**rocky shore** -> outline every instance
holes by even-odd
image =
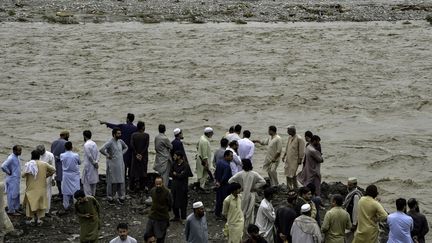
[[[129,22],[136,21],[146,23],[173,22],[199,23],[214,22],[234,22],[240,24],[244,24],[251,21],[256,22],[306,22],[329,21],[386,21],[409,20],[424,20],[432,15],[432,2],[419,0],[409,1],[400,1],[396,0],[388,1],[358,1],[346,0],[334,1],[298,0],[294,1],[270,0],[250,0],[246,1],[228,0],[111,0],[104,1],[100,0],[80,0],[76,1],[62,0],[6,0],[0,2],[0,22],[45,22],[66,24],[112,22]]]

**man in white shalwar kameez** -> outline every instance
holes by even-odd
[[[77,153],[72,152],[72,143],[69,141],[65,143],[65,152],[60,155],[60,159],[62,166],[62,179],[61,188],[63,196],[63,205],[65,210],[69,210],[73,203],[73,196],[76,191],[80,190],[80,174],[79,165],[81,164],[79,156]]]
[[[100,158],[98,148],[95,142],[91,140],[92,134],[88,129],[83,132],[84,142],[85,140],[84,147],[84,168],[82,178],[83,187],[85,195],[95,196],[96,192],[96,186],[99,180],[98,169],[99,158]]]
[[[36,148],[36,149],[40,154],[40,160],[45,162],[52,166],[55,166],[55,158],[53,154],[45,149],[44,145],[38,145]],[[47,177],[46,181],[47,195],[47,205],[46,214],[49,214],[50,209],[51,205],[52,191],[53,182],[56,182],[53,180],[53,176],[52,175],[48,177]]]
[[[121,130],[118,128],[114,128],[112,131],[113,138],[103,145],[99,152],[107,158],[106,162],[107,188],[107,197],[110,204],[115,203],[113,198],[117,194],[120,204],[124,203],[125,195],[125,165],[123,161],[123,155],[128,149],[127,145],[120,139],[121,135]]]
[[[254,223],[255,217],[254,211],[257,194],[256,191],[260,188],[266,184],[266,182],[264,178],[256,172],[251,170],[253,169],[252,164],[250,160],[246,159],[242,160],[243,166],[243,170],[230,178],[228,182],[230,184],[235,182],[240,184],[242,188],[242,201],[241,205],[242,211],[244,215],[245,231],[249,225]]]
[[[161,124],[158,126],[159,134],[155,138],[155,149],[156,155],[153,169],[158,172],[163,179],[164,184],[166,188],[168,188],[169,178],[170,171],[172,162],[171,154],[172,144],[168,138],[165,134],[166,129],[165,125]]]
[[[311,210],[311,206],[308,204],[304,204],[301,208],[301,215],[295,219],[291,229],[292,243],[322,243],[322,237],[320,229],[315,219],[310,216]]]
[[[275,211],[271,203],[271,200],[273,196],[274,190],[271,188],[267,188],[264,192],[264,198],[261,202],[257,212],[257,215],[255,223],[258,226],[260,235],[268,242],[274,242],[274,224],[276,216]]]
[[[229,142],[229,147],[225,150],[230,150],[233,154],[233,159],[230,163],[230,166],[231,170],[233,176],[242,170],[242,164],[240,156],[238,156],[237,152],[238,148],[238,144],[237,140],[232,140],[234,141]]]
[[[213,129],[210,127],[206,127],[204,130],[204,135],[201,136],[199,141],[197,145],[196,166],[197,179],[199,183],[200,188],[203,189],[205,188],[205,185],[209,176],[209,172],[211,167],[210,160],[211,157],[212,159],[212,151],[209,139],[213,136]]]
[[[250,162],[253,162],[252,158],[254,154],[255,149],[255,145],[250,139],[251,133],[249,130],[245,130],[243,133],[243,138],[239,140],[238,141],[239,146],[238,149],[238,155],[239,155],[241,159],[248,159],[252,161]]]

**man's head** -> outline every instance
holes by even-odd
[[[269,201],[271,201],[273,198],[273,194],[274,196],[275,190],[271,187],[269,187],[265,189],[264,192],[264,198],[268,200]]]
[[[83,130],[83,135],[84,141],[86,141],[90,139],[91,139],[92,135],[91,131],[87,130],[85,130],[84,132]]]
[[[277,128],[276,127],[272,125],[273,126],[269,126],[268,133],[270,136],[273,136],[277,134]]]
[[[183,153],[180,151],[178,150],[174,152],[173,156],[173,160],[176,162],[183,162]]]
[[[334,207],[336,206],[341,207],[343,203],[344,199],[342,196],[343,195],[338,194],[334,194],[336,195],[333,195],[332,200],[332,206]]]
[[[225,138],[222,138],[220,141],[220,145],[222,148],[226,148],[228,146],[229,140]]]
[[[155,179],[155,186],[157,191],[163,190],[162,189],[163,185],[164,186],[163,182],[163,178],[159,176],[158,175]]]
[[[176,138],[183,139],[184,137],[183,138],[183,133],[181,129],[179,128],[175,128],[173,131],[173,133],[175,137]]]
[[[147,243],[156,243],[157,241],[155,236],[154,233],[148,232],[144,234],[144,242]]]
[[[243,133],[243,137],[246,138],[250,138],[251,136],[251,132],[248,130],[244,130]]]
[[[83,202],[84,198],[85,200],[85,195],[84,191],[80,190],[79,190],[74,193],[74,197],[79,203]]]
[[[122,135],[121,130],[120,128],[116,127],[112,130],[112,135],[115,140],[116,140],[120,139]]]
[[[288,191],[287,198],[287,202],[291,204],[294,204],[296,202],[297,198],[297,194],[296,190],[292,189]]]
[[[349,191],[350,191],[356,188],[357,186],[357,178],[353,177],[349,177],[351,178],[348,178],[348,181],[347,186]]]
[[[70,135],[69,131],[65,130],[60,133],[60,138],[67,140],[68,140]]]
[[[228,131],[230,133],[234,133],[234,126],[231,126]]]
[[[419,208],[417,200],[414,198],[410,198],[407,203],[409,208],[411,209],[409,210],[414,210],[418,212],[419,212]]]
[[[240,134],[242,129],[242,126],[238,124],[236,126],[235,124],[234,131],[235,133]]]
[[[312,194],[309,188],[307,187],[300,187],[298,191],[300,197],[301,197],[307,201],[310,201],[312,198]]]
[[[46,150],[44,146],[45,145],[40,144],[42,145],[37,145],[36,149],[40,154],[41,156],[45,154]]]
[[[209,138],[211,138],[213,135],[213,129],[210,127],[206,127],[204,130],[204,135]]]
[[[310,131],[306,131],[305,134],[305,138],[306,142],[310,143],[313,136],[313,133]]]
[[[224,155],[224,160],[229,162],[233,160],[233,152],[229,150],[225,150]]]
[[[309,216],[311,216],[311,208],[310,204],[306,203],[308,204],[303,204],[301,207],[301,214]]]
[[[20,156],[22,152],[22,147],[19,145],[14,145],[12,149],[14,155],[15,154],[16,156]]]
[[[203,203],[200,201],[193,203],[193,210],[196,217],[201,218],[205,215],[205,211]]]
[[[242,167],[244,171],[251,171],[253,168],[251,161],[252,160],[246,159],[242,159],[242,165],[243,165]]]
[[[247,228],[247,232],[250,237],[254,239],[258,238],[259,236],[259,229],[256,225],[252,224],[249,224]]]
[[[229,144],[229,147],[235,151],[237,151],[238,147],[238,142],[236,140],[232,140]]]
[[[165,125],[163,124],[159,124],[158,129],[159,133],[165,133],[166,129]]]
[[[65,146],[65,150],[67,151],[71,151],[73,149],[72,142],[68,141],[69,142],[66,142],[64,146]]]
[[[229,193],[236,197],[237,197],[241,190],[241,185],[239,183],[233,182],[235,183],[231,183],[229,187]]]
[[[138,121],[137,126],[137,130],[141,132],[145,131],[145,123],[142,121]]]
[[[126,118],[126,122],[131,122],[132,123],[133,122],[135,117],[134,114],[130,113],[128,113]]]
[[[294,136],[296,133],[296,129],[294,125],[289,125],[287,128],[287,133],[292,136]]]
[[[31,153],[31,160],[39,160],[40,158],[40,152],[37,150],[33,150]]]
[[[398,198],[396,201],[396,207],[398,211],[406,212],[406,209],[407,203],[406,199],[402,198]]]
[[[126,223],[119,223],[117,226],[117,231],[119,238],[123,241],[125,241],[127,239],[128,233],[128,224]]]
[[[320,138],[318,135],[313,135],[311,139],[310,144],[312,144],[314,146],[319,146],[320,144],[321,139]]]
[[[378,190],[376,186],[372,184],[373,185],[369,185],[366,189],[365,194],[367,196],[373,197],[371,198],[376,198],[378,195]]]

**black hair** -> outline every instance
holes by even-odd
[[[14,145],[12,149],[13,151],[17,151],[18,149],[19,148],[22,146],[18,145]]]
[[[174,154],[182,158],[183,158],[183,155],[182,151],[178,150],[174,152]]]
[[[313,137],[313,133],[310,131],[306,131],[305,133],[305,137],[313,138],[311,137]]]
[[[320,137],[317,135],[313,135],[311,139],[311,142],[315,141],[319,141],[317,142],[321,141]]]
[[[257,226],[253,224],[249,224],[247,228],[247,232],[250,234],[258,234],[259,232],[259,228]]]
[[[231,154],[233,154],[231,150],[225,150],[224,155],[224,157],[226,157],[230,155]]]
[[[417,200],[414,198],[410,198],[407,203],[409,208],[411,209],[415,208],[418,204]]]
[[[269,187],[265,189],[264,192],[264,197],[267,199],[271,199],[273,195],[275,192],[275,190],[271,187]]]
[[[72,150],[72,146],[73,148],[72,143],[73,142],[67,141],[64,146],[65,146],[65,149],[69,151]]]
[[[234,126],[231,126],[229,129],[229,133],[233,133],[234,131]]]
[[[269,131],[272,131],[276,133],[277,132],[277,128],[273,125],[271,126],[269,126]]]
[[[128,224],[126,223],[119,223],[117,226],[117,230],[122,229],[124,229],[128,230]]]
[[[83,131],[83,136],[86,138],[91,139],[92,135],[91,131],[90,130],[87,130]]]
[[[311,182],[312,183],[307,184],[306,187],[309,188],[312,194],[315,194],[316,190],[316,188],[315,184]]]
[[[112,129],[112,136],[113,136],[119,131],[121,131],[121,129],[117,127],[116,127]]]
[[[137,130],[140,130],[145,128],[145,123],[141,121],[138,121],[137,126]]]
[[[398,198],[396,201],[396,207],[398,211],[403,211],[407,204],[406,199],[402,198]]]
[[[334,194],[336,195],[333,195],[333,199],[337,206],[342,206],[344,201],[344,197],[343,199],[342,195],[338,194]]]
[[[242,126],[238,124],[236,126],[235,124],[234,130],[236,133],[240,133],[242,129]]]
[[[231,147],[237,144],[238,146],[238,142],[235,140],[231,140],[233,141],[229,142],[229,146]]]
[[[133,122],[135,117],[134,114],[130,113],[128,113],[127,116],[127,120],[131,122]]]
[[[243,132],[243,136],[247,138],[250,138],[251,136],[251,132],[248,130],[244,130]]]
[[[234,182],[234,183],[229,184],[228,193],[231,194],[235,191],[239,189],[241,189],[241,185],[238,183]]]
[[[32,151],[31,152],[31,160],[39,160],[40,158],[40,152],[38,150],[34,150]]]
[[[243,165],[242,167],[244,171],[251,171],[253,168],[251,161],[252,160],[246,159],[242,159],[242,165]]]
[[[163,124],[159,124],[158,129],[159,133],[165,133],[166,129],[165,125]]]
[[[221,147],[227,148],[226,147],[228,146],[229,140],[225,138],[222,138],[220,141],[220,143]]]
[[[308,193],[309,191],[310,193],[310,188],[306,187],[300,187],[298,191],[299,196],[302,196]]]
[[[74,194],[74,198],[77,199],[86,197],[85,196],[85,195],[84,191],[80,190],[77,190]]]
[[[365,194],[367,196],[371,196],[372,198],[376,198],[378,195],[378,190],[376,186],[374,185],[370,185],[368,186],[367,186]]]
[[[155,237],[154,233],[150,232],[146,232],[144,235],[144,240],[145,242],[152,237]]]

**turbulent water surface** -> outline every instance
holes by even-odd
[[[40,23],[0,23],[0,115],[0,153],[3,161],[14,144],[23,144],[23,162],[29,159],[30,150],[41,142],[48,146],[62,129],[69,129],[76,149],[82,154],[82,130],[91,129],[99,146],[110,137],[110,131],[98,123],[98,119],[122,123],[127,112],[134,112],[139,120],[144,120],[153,142],[159,123],[166,123],[170,139],[175,126],[183,128],[189,160],[193,160],[197,141],[205,126],[211,126],[216,130],[212,145],[216,150],[219,140],[229,126],[239,123],[251,131],[254,139],[265,138],[268,125],[276,125],[285,142],[287,137],[285,127],[294,123],[301,134],[310,129],[321,136],[325,161],[322,165],[323,181],[346,181],[346,177],[357,176],[362,187],[375,182],[380,188],[382,201],[388,211],[395,211],[394,200],[398,197],[418,197],[424,212],[430,216],[432,212],[431,161],[432,75],[432,49],[430,45],[432,29],[425,21],[408,24],[397,22],[337,23],[249,24],[245,25],[223,24],[168,24],[146,25],[138,23],[117,23],[74,25],[65,26]],[[266,148],[258,145],[253,165],[260,172]],[[154,147],[152,142],[150,160],[150,169],[154,158]],[[284,183],[283,168],[281,164],[279,168],[280,181]]]

